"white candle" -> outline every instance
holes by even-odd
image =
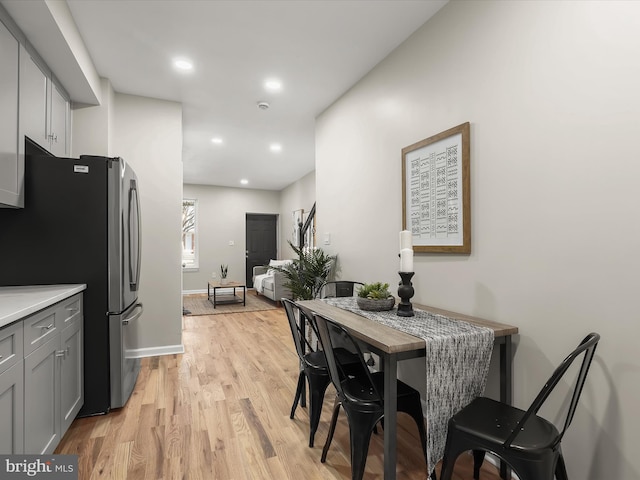
[[[401,231],[400,232],[400,250],[405,249],[411,249],[412,247],[412,235],[410,231],[408,230],[403,230]]]
[[[410,248],[403,248],[400,252],[400,272],[413,272],[413,250]]]

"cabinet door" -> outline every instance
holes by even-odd
[[[20,52],[20,139],[24,135],[49,151],[49,140],[47,136],[47,77],[25,48],[21,44]]]
[[[49,136],[51,143],[50,152],[57,156],[64,156],[68,155],[68,138],[67,140],[69,109],[69,103],[59,90],[56,85],[50,82],[50,111],[49,122],[50,120]]]
[[[64,329],[62,333],[62,339],[61,348],[64,352],[64,356],[61,365],[60,385],[61,393],[61,426],[60,439],[69,427],[82,407],[84,399],[83,380],[83,343],[82,332],[83,320],[80,316],[75,322]]]
[[[18,151],[18,64],[19,43],[0,21],[0,82],[0,203],[15,206],[22,206],[19,199],[22,188],[23,176],[23,162],[19,164]]]
[[[59,390],[60,386],[58,365],[62,354],[58,348],[60,344],[60,335],[56,335],[25,358],[24,363],[24,416],[24,454],[47,454],[52,453],[59,441],[60,421]]]
[[[24,445],[24,425],[23,421],[24,405],[23,361],[21,360],[0,375],[0,433],[0,454],[5,455],[23,453]]]

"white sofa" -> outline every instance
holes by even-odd
[[[291,290],[283,285],[286,283],[286,278],[281,272],[269,267],[278,266],[283,266],[291,262],[291,260],[270,260],[269,266],[255,266],[253,269],[253,286],[258,294],[260,294],[276,302],[280,302],[281,298],[291,298]]]

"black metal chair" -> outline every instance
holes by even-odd
[[[334,281],[326,282],[322,287],[319,294],[319,298],[351,297],[356,293],[358,289],[364,285],[362,282],[341,280],[339,281]]]
[[[596,333],[590,333],[573,352],[566,357],[541,390],[527,411],[522,410],[485,397],[478,397],[449,420],[447,439],[440,480],[451,480],[455,461],[459,454],[468,450],[473,450],[474,458],[474,479],[479,479],[479,471],[484,459],[485,452],[491,452],[504,461],[512,468],[521,480],[553,480],[554,476],[559,480],[567,480],[567,472],[561,449],[561,440],[572,420],[600,336]],[[582,355],[582,364],[575,381],[563,428],[560,432],[554,424],[537,415],[539,410],[573,362]]]
[[[305,378],[309,384],[309,407],[310,427],[309,446],[313,447],[315,434],[318,428],[325,392],[330,382],[324,353],[314,345],[313,336],[318,337],[312,318],[312,314],[303,310],[291,300],[284,298],[280,299],[285,307],[297,353],[300,361],[300,370],[296,392],[290,415],[292,420],[300,400],[301,406],[305,408]],[[360,368],[359,359],[345,349],[341,349],[338,353],[342,362],[346,365],[348,371]]]
[[[377,423],[382,421],[384,416],[384,372],[371,373],[367,367],[361,350],[356,341],[344,327],[316,313],[314,317],[325,355],[329,374],[337,392],[329,432],[321,457],[321,462],[325,462],[335,429],[341,405],[344,409],[349,423],[352,480],[361,480],[364,473],[371,435]],[[398,379],[397,384],[397,411],[409,414],[416,422],[424,455],[426,461],[426,435],[423,415],[419,392]],[[348,350],[357,355],[361,365],[360,373],[352,374],[346,370],[335,346],[337,342],[344,343],[345,339],[351,344]]]

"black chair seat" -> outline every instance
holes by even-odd
[[[486,442],[487,445],[503,444],[512,433],[515,427],[525,414],[525,411],[485,397],[477,397],[466,407],[453,417],[452,422],[456,429],[462,434],[466,433]],[[542,449],[551,448],[558,437],[559,433],[555,425],[536,415],[529,418],[518,436],[518,444],[511,447],[517,451],[527,451],[536,452]]]
[[[384,391],[384,372],[374,372],[369,376],[376,388],[372,388],[370,384],[361,376],[347,378],[342,382],[342,386],[345,396],[352,402],[356,403],[361,410],[381,410],[383,400],[378,393]],[[419,396],[419,392],[400,380],[397,380],[397,389],[398,405],[405,398]]]
[[[561,448],[561,441],[573,418],[600,335],[592,333],[583,339],[579,346],[564,359],[540,391],[530,406],[526,411],[483,397],[476,398],[449,420],[446,444],[443,461],[440,480],[451,480],[455,461],[459,454],[472,449],[474,458],[474,479],[479,479],[480,469],[486,452],[491,452],[510,465],[521,480],[568,480],[566,468]],[[562,430],[557,429],[554,424],[538,416],[538,412],[560,380],[566,373],[574,361],[581,356],[583,357],[579,372],[574,381],[572,397],[568,407]]]

